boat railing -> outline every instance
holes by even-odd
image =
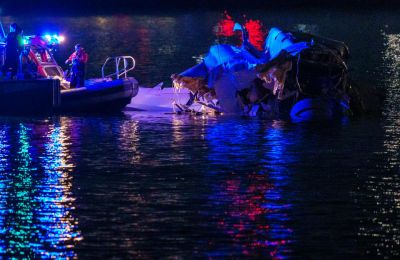
[[[128,76],[128,72],[132,71],[135,67],[136,63],[134,58],[131,56],[116,56],[114,57],[109,57],[107,58],[102,66],[102,77],[103,79],[116,77],[114,78],[118,79],[122,77],[125,78],[129,77]],[[105,69],[110,62],[114,61],[115,67],[115,72],[111,73],[112,74],[105,75]]]

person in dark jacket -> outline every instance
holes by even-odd
[[[80,44],[76,44],[75,47],[75,52],[67,59],[65,63],[68,64],[72,64],[71,69],[71,73],[70,88],[80,87],[84,87],[85,66],[88,60],[88,55],[81,46]]]
[[[20,54],[23,49],[23,42],[21,34],[22,33],[22,29],[15,23],[14,23],[10,25],[10,33],[7,35],[6,42],[5,61],[2,70],[3,75],[7,75],[8,72],[12,73],[11,74],[11,78],[13,78],[17,74],[19,67],[19,58]]]

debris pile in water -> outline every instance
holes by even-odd
[[[225,44],[213,45],[202,62],[183,72],[171,76],[174,88],[187,88],[192,94],[187,104],[180,104],[179,109],[190,111],[190,107],[199,103],[210,110],[219,112],[240,114],[252,116],[259,115],[271,118],[281,118],[290,117],[294,120],[308,120],[331,119],[339,116],[370,112],[373,108],[365,106],[366,101],[372,96],[379,96],[378,91],[361,91],[350,79],[346,62],[349,56],[348,47],[342,42],[299,32],[286,32],[276,28],[271,28],[266,38],[264,48],[261,52],[249,42],[248,32],[245,27],[235,23],[234,29],[242,32],[242,47]],[[374,101],[382,103],[381,96]]]

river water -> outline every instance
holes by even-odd
[[[389,11],[330,12],[321,10],[269,12],[251,11],[245,15],[262,28],[277,26],[287,29],[299,29],[344,41],[350,46],[352,76],[359,81],[364,81],[389,90],[382,117],[364,117],[337,122],[301,125],[288,122],[225,116],[188,116],[127,111],[117,115],[69,115],[49,117],[0,117],[0,256],[20,258],[133,258],[137,259],[168,258],[242,258],[259,257],[276,259],[291,258],[360,258],[371,257],[392,258],[399,257],[400,239],[400,118],[399,114],[400,88],[400,25],[397,13]],[[234,41],[215,28],[224,21],[222,14],[217,12],[180,13],[74,17],[3,17],[3,22],[19,21],[25,33],[63,33],[67,39],[55,55],[60,63],[69,55],[75,43],[80,42],[90,54],[87,76],[99,76],[102,63],[108,55],[133,55],[138,63],[134,74],[144,86],[162,82],[170,85],[169,74],[182,71],[196,63],[194,58],[205,53],[212,43]],[[232,18],[239,19],[243,14],[231,13]]]

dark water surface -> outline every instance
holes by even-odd
[[[59,116],[42,118],[0,117],[0,255],[18,258],[74,258],[183,258],[258,257],[279,259],[288,257],[349,259],[370,257],[391,258],[399,257],[400,241],[400,118],[399,113],[400,89],[400,24],[396,12],[369,12],[347,13],[313,10],[300,12],[248,12],[248,18],[258,19],[266,26],[280,26],[287,29],[299,28],[347,42],[351,47],[354,77],[389,89],[382,118],[362,118],[322,124],[299,125],[288,122],[222,116],[218,117],[186,116],[126,112],[112,116]],[[77,40],[85,45],[90,55],[89,74],[95,76],[107,55],[132,54],[137,60],[136,76],[145,84],[168,82],[169,74],[183,70],[195,62],[192,57],[206,52],[209,45],[217,40],[222,43],[226,38],[214,36],[213,29],[220,19],[221,13],[197,13],[159,15],[64,17],[5,17],[4,21],[18,20],[28,33],[36,28],[63,32],[69,40],[57,55],[62,61]]]

